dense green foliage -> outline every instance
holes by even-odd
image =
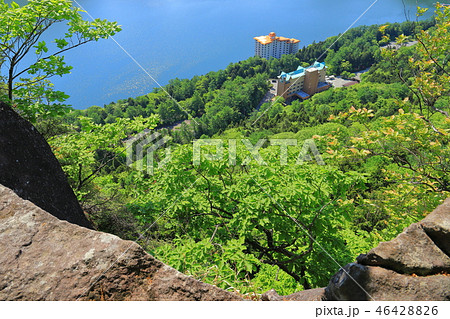
[[[321,264],[317,262],[324,256],[323,247],[329,252],[340,251],[338,259],[342,263],[353,254],[346,248],[346,237],[340,232],[341,226],[350,222],[350,217],[346,212],[349,208],[345,203],[352,192],[362,181],[361,177],[343,173],[330,166],[310,165],[294,165],[297,155],[291,154],[292,160],[280,168],[279,147],[270,145],[260,153],[267,165],[261,165],[256,161],[243,163],[250,153],[245,151],[244,144],[239,142],[237,153],[237,165],[229,167],[227,150],[223,159],[213,163],[204,160],[199,167],[192,167],[190,149],[185,147],[177,149],[173,162],[161,175],[154,176],[157,181],[153,186],[150,181],[144,187],[150,190],[152,198],[150,208],[147,200],[138,206],[141,216],[156,216],[165,206],[170,198],[182,193],[182,199],[172,207],[162,219],[160,231],[167,231],[168,237],[177,234],[196,242],[206,238],[212,243],[224,246],[223,254],[227,254],[228,243],[236,241],[240,242],[242,254],[249,260],[245,267],[237,267],[231,263],[226,266],[239,271],[235,277],[242,279],[253,277],[262,263],[277,266],[306,288],[326,284],[327,274],[333,271],[336,265],[332,263]],[[169,189],[159,189],[163,185],[172,185]],[[301,152],[301,148],[289,150],[295,153]],[[175,184],[172,176],[178,176]]]
[[[339,75],[344,72],[354,72],[362,70],[372,66],[376,61],[380,61],[380,55],[379,46],[395,40],[399,35],[412,36],[419,30],[428,30],[435,22],[429,19],[428,21],[421,21],[417,23],[409,21],[390,24],[384,29],[384,33],[380,31],[378,25],[367,26],[363,26],[351,29],[341,37],[337,36],[328,38],[324,41],[310,45],[301,49],[296,55],[299,60],[308,64],[313,63],[321,54],[327,65],[329,73]],[[337,39],[337,41],[331,48],[331,50],[327,50]],[[383,38],[384,34],[388,38]]]
[[[391,239],[410,223],[418,221],[450,194],[450,141],[448,57],[450,8],[437,5],[436,21],[355,28],[343,36],[324,57],[332,73],[353,72],[373,65],[360,84],[347,88],[329,89],[303,102],[297,101],[287,104],[281,99],[258,106],[268,89],[267,80],[283,70],[292,70],[302,63],[311,63],[335,41],[336,36],[276,60],[255,58],[229,65],[226,69],[187,80],[173,79],[169,84],[146,95],[70,113],[61,118],[39,121],[38,127],[48,138],[84,208],[98,228],[139,242],[151,253],[170,265],[201,280],[251,296],[273,288],[282,294],[326,285],[330,277],[339,267],[380,242]],[[127,167],[125,140],[145,128],[154,129],[171,138],[159,151],[147,145],[142,153],[146,155]],[[380,46],[395,39],[401,47],[380,50]],[[416,39],[420,45],[402,47],[408,36]],[[143,134],[135,142],[145,144]],[[130,150],[139,153],[135,144]],[[151,166],[153,160],[162,167]],[[172,125],[186,121],[174,129]]]
[[[295,132],[302,128],[315,126],[327,122],[330,115],[345,111],[351,106],[369,108],[375,111],[376,117],[393,115],[398,109],[398,101],[404,99],[409,95],[409,91],[407,87],[401,83],[384,84],[378,83],[362,83],[362,84],[346,88],[339,88],[328,90],[320,94],[316,94],[312,98],[300,103],[299,99],[284,107],[281,103],[274,105],[268,103],[264,104],[258,112],[254,112],[246,123],[249,130],[256,130],[267,129],[274,133],[289,132],[287,131]],[[253,124],[258,117],[260,119],[254,124]],[[269,107],[271,109],[266,112]]]

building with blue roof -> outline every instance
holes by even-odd
[[[326,66],[324,62],[316,62],[312,65],[305,68],[300,66],[295,70],[289,73],[281,72],[277,79],[272,80],[275,90],[277,96],[281,96],[287,99],[297,97],[304,100],[317,93],[324,91],[331,87],[331,84],[326,82]]]

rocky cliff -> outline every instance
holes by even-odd
[[[22,198],[30,201],[51,214],[59,218],[81,226],[91,228],[92,226],[85,216],[71,188],[61,167],[44,138],[31,123],[22,118],[8,106],[0,102],[0,184],[11,189]]]
[[[21,198],[11,190],[0,185],[0,300],[241,300],[238,296],[213,286],[198,281],[181,273],[157,260],[148,254],[136,243],[122,240],[114,235],[95,231],[57,219],[32,203]]]

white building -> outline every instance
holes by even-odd
[[[275,32],[271,32],[269,35],[265,36],[254,37],[255,41],[255,56],[259,56],[263,58],[269,59],[270,57],[279,58],[285,54],[290,54],[295,53],[299,50],[298,46],[299,40],[293,38],[277,37]]]

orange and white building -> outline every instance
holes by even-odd
[[[272,32],[268,35],[264,36],[254,37],[255,41],[255,56],[257,56],[268,59],[271,57],[277,58],[281,58],[282,55],[296,53],[299,49],[299,44],[300,40],[278,36],[277,36],[275,32]]]

